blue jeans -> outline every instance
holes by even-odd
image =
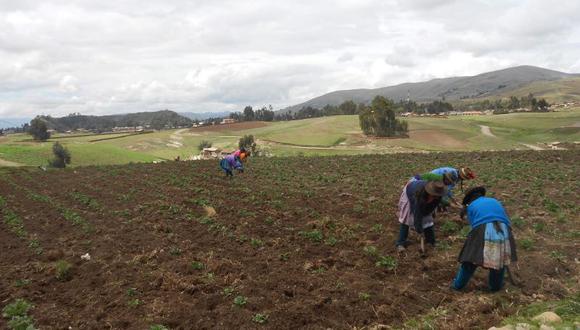
[[[399,235],[398,239],[396,243],[396,246],[404,246],[407,244],[407,240],[409,231],[409,226],[405,224],[401,224],[400,227]],[[426,242],[432,245],[435,245],[435,241],[434,226],[433,226],[422,229],[424,230],[425,238]]]
[[[460,266],[457,274],[452,284],[452,289],[460,290],[466,286],[472,276],[477,268],[477,265],[467,262],[463,262]],[[503,282],[505,271],[505,267],[500,270],[490,269],[488,278],[490,290],[493,292],[499,291],[503,286]]]

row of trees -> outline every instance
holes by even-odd
[[[507,110],[515,110],[524,108],[534,112],[545,112],[549,111],[550,104],[543,98],[538,99],[531,93],[526,96],[521,97],[511,96],[507,99],[503,99],[491,100],[487,99],[477,102],[467,104],[460,107],[461,110],[474,109],[490,109],[497,113],[507,112]]]
[[[270,104],[267,109],[265,106],[257,110],[253,110],[252,106],[246,106],[242,112],[236,112],[230,114],[229,118],[234,119],[237,121],[275,121],[275,111],[274,113],[273,108]]]

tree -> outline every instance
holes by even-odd
[[[359,121],[361,128],[365,134],[382,137],[405,136],[408,130],[408,126],[406,122],[395,119],[395,105],[392,101],[381,96],[376,96],[371,103],[370,107],[366,107],[359,115]]]
[[[254,120],[254,116],[255,116],[253,109],[251,106],[246,106],[244,109],[243,113],[244,121],[250,121]]]
[[[543,98],[537,102],[537,110],[540,111],[547,112],[549,110],[549,106],[550,106],[547,101]]]
[[[32,135],[34,140],[41,141],[45,141],[50,138],[50,134],[48,131],[47,123],[38,117],[30,121],[30,125],[28,129],[28,133]]]
[[[351,100],[347,101],[346,101],[339,105],[339,109],[341,114],[346,115],[352,115],[356,114],[357,108],[356,104]]]
[[[253,154],[255,154],[256,146],[257,146],[255,142],[254,137],[253,135],[244,135],[239,141],[239,148],[244,148],[244,149],[249,151]]]
[[[58,142],[55,142],[53,145],[52,150],[55,157],[52,161],[49,161],[49,165],[52,167],[57,168],[65,168],[67,164],[71,164],[71,156],[69,150],[63,146]]]

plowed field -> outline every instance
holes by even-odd
[[[578,292],[579,183],[580,151],[413,154],[337,157],[250,159],[245,172],[227,180],[214,161],[180,162],[91,167],[44,172],[37,169],[5,169],[0,174],[0,308],[21,297],[35,305],[29,313],[40,329],[147,329],[157,323],[172,329],[297,329],[354,329],[383,325],[412,328],[471,329],[495,325],[522,306],[540,300],[554,300]],[[416,234],[410,236],[415,243],[403,255],[396,254],[394,243],[398,230],[396,207],[402,186],[411,175],[445,165],[468,165],[478,173],[478,178],[464,187],[483,184],[507,207],[519,247],[519,264],[512,267],[517,286],[507,282],[503,292],[492,294],[485,292],[487,271],[478,270],[465,292],[453,292],[448,288],[458,266],[456,259],[468,229],[455,213],[439,214],[436,220],[437,247],[423,260],[419,255]],[[206,215],[209,205],[218,213],[212,217]],[[80,259],[88,252],[90,260]],[[456,194],[463,197],[458,186]]]

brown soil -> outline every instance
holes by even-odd
[[[192,128],[191,132],[197,133],[202,132],[210,132],[231,131],[238,131],[251,129],[263,127],[270,125],[271,124],[267,122],[255,121],[249,122],[240,122],[231,124],[215,125]]]
[[[579,229],[576,197],[580,192],[574,180],[580,156],[578,151],[513,152],[503,153],[406,154],[341,157],[249,159],[244,173],[226,180],[216,161],[178,162],[91,167],[44,172],[32,169],[6,169],[0,177],[0,195],[7,205],[0,213],[0,308],[20,297],[36,306],[29,312],[40,329],[147,329],[154,324],[162,324],[172,329],[297,329],[354,329],[380,324],[412,328],[424,321],[440,329],[472,329],[493,326],[520,306],[539,300],[559,299],[578,290],[577,240]],[[516,238],[533,240],[530,250],[518,249],[520,263],[512,269],[521,284],[517,287],[507,283],[502,293],[486,294],[486,271],[479,270],[464,293],[448,289],[457,267],[456,259],[465,236],[444,224],[454,222],[462,227],[456,214],[441,214],[437,219],[438,248],[429,250],[427,259],[420,259],[415,235],[407,253],[398,256],[393,245],[399,228],[395,215],[400,189],[408,177],[440,165],[467,163],[479,174],[476,184],[484,184],[505,204],[513,219]],[[392,270],[376,266],[377,257],[366,255],[364,247],[374,245],[380,255],[392,256],[399,264]],[[6,223],[6,209],[17,213],[28,236],[19,239]],[[73,264],[69,280],[56,280],[55,262],[63,259]],[[251,321],[257,313],[269,316],[264,325]],[[29,245],[34,238],[44,251],[37,255]],[[248,299],[244,306],[234,305],[236,295]],[[207,218],[205,205],[213,207],[217,214]],[[80,260],[85,252],[91,255],[91,261]],[[76,222],[70,222],[72,212],[77,215]],[[77,222],[88,222],[88,230]],[[3,329],[7,320],[0,320]]]
[[[463,148],[467,145],[465,142],[457,139],[441,131],[437,130],[412,130],[408,133],[410,134],[410,138],[419,142],[430,145],[435,145],[443,147],[458,148]]]

